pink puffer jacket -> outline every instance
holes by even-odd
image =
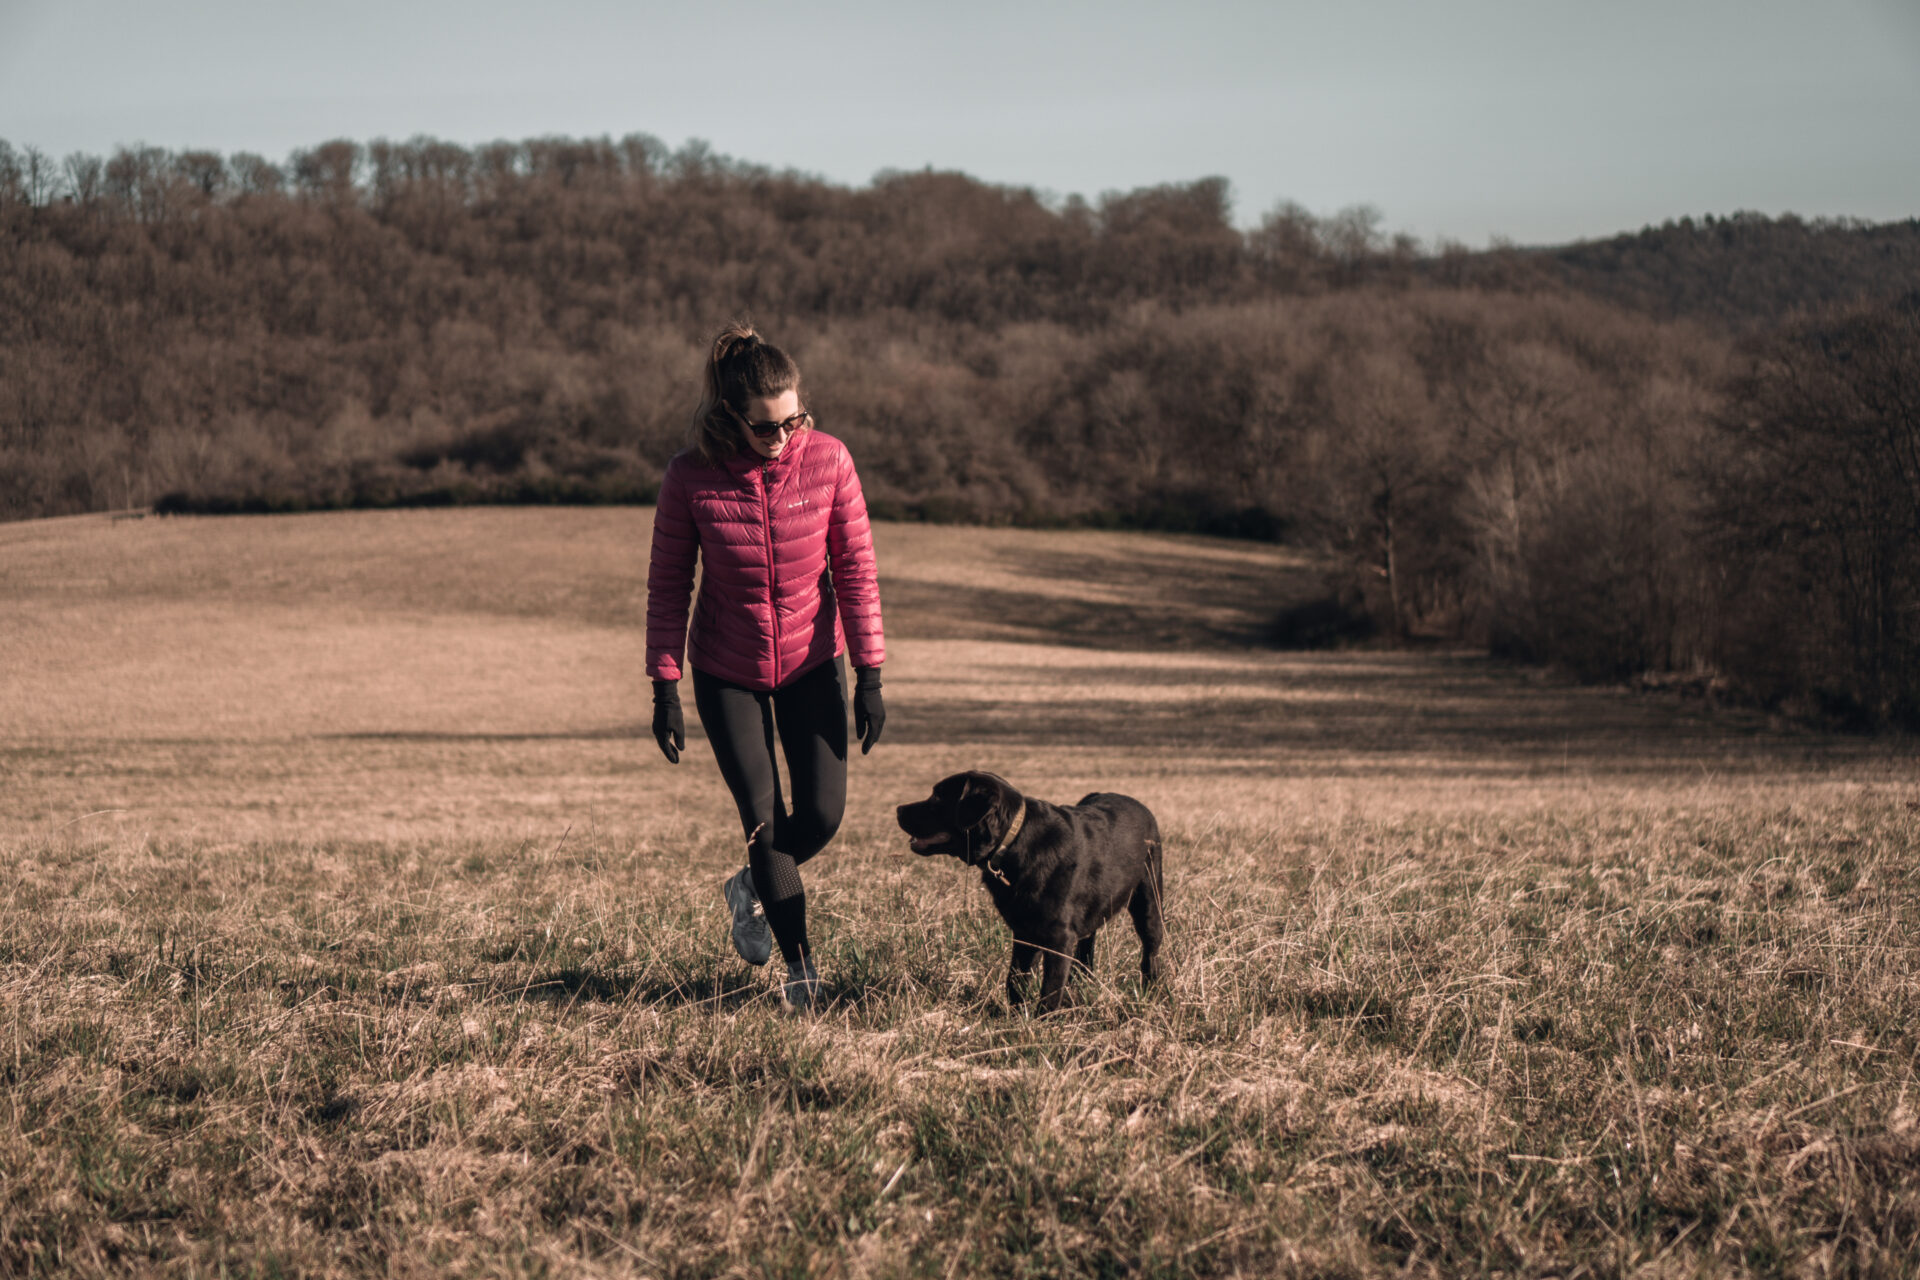
[[[716,468],[689,451],[672,458],[663,477],[655,513],[648,580],[647,673],[654,679],[680,679],[684,645],[695,668],[732,683],[764,691],[782,685],[846,649],[854,667],[879,666],[885,656],[876,568],[864,498],[851,456],[839,440],[812,428],[795,435],[777,460],[768,462],[746,451]],[[703,569],[699,594],[688,626],[696,553]]]

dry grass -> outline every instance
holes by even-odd
[[[813,1021],[778,1016],[770,976],[730,957],[716,890],[739,853],[731,811],[699,748],[676,770],[646,740],[639,655],[646,512],[488,510],[219,521],[60,521],[0,527],[0,657],[9,673],[0,718],[0,1273],[963,1275],[984,1274],[1911,1274],[1920,1256],[1920,1095],[1915,1089],[1920,792],[1910,751],[1521,677],[1461,655],[1269,654],[1241,643],[1305,566],[1277,551],[1170,538],[891,527],[879,531],[892,636],[887,742],[855,767],[848,827],[809,878],[830,1005]],[[1124,921],[1066,1013],[1038,1020],[1000,1006],[1006,931],[952,863],[904,858],[889,813],[946,771],[979,763],[1055,800],[1106,786],[1146,799],[1168,830],[1171,982],[1142,996]]]

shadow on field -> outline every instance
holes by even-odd
[[[760,1002],[776,1003],[778,988],[754,979],[714,972],[711,968],[687,966],[662,970],[658,965],[636,974],[590,970],[574,966],[538,971],[522,987],[507,987],[500,992],[511,1002],[562,1004],[589,1003],[636,1003],[670,1008],[705,1007],[727,1012]],[[885,983],[858,981],[822,983],[821,1006],[858,1006],[892,993],[892,988]]]
[[[890,634],[909,639],[1025,639],[1105,649],[1142,650],[1172,647],[1247,647],[1270,639],[1273,616],[1282,603],[1312,597],[1323,589],[1317,574],[1304,568],[1277,570],[1270,564],[1198,553],[1140,549],[1128,555],[1033,550],[988,552],[988,562],[1011,578],[1035,584],[1029,589],[887,577],[883,562],[881,588]]]
[[[323,741],[377,741],[409,743],[516,742],[622,740],[647,738],[651,736],[647,726],[635,724],[594,729],[536,732],[364,731],[316,733],[310,737]]]
[[[1561,684],[1476,656],[1350,652],[1251,659],[1244,663],[1047,665],[998,662],[992,673],[1012,695],[1002,700],[959,698],[890,701],[887,734],[892,742],[922,744],[980,741],[1019,747],[1090,746],[1175,753],[1259,753],[1269,764],[1292,756],[1309,768],[1314,758],[1421,756],[1432,762],[1495,764],[1537,774],[1573,769],[1630,774],[1695,769],[1844,761],[1871,750],[1870,744],[1782,727],[1758,715],[1706,710],[1692,704]]]

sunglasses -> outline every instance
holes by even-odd
[[[755,437],[764,440],[771,440],[783,432],[790,435],[806,429],[811,425],[811,413],[804,409],[781,421],[761,422],[750,421],[736,411],[735,415],[747,429],[753,433]]]

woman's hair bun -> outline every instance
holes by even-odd
[[[726,410],[738,410],[749,398],[775,396],[800,387],[799,369],[785,352],[761,338],[751,323],[738,319],[722,328],[713,341],[703,377],[703,396],[693,424],[694,445],[710,463],[731,455],[737,448],[737,429]]]

